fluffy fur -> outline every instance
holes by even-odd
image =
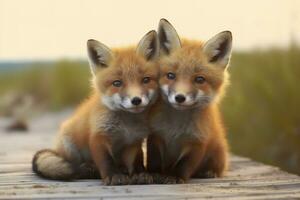
[[[159,81],[161,89],[162,97],[152,110],[151,115],[151,122],[152,134],[148,137],[147,148],[148,160],[147,167],[150,172],[159,173],[167,178],[161,179],[157,183],[179,183],[187,181],[191,177],[218,177],[223,176],[228,164],[227,157],[228,147],[218,107],[218,101],[224,92],[224,88],[227,84],[228,76],[226,70],[229,61],[231,50],[231,34],[229,31],[220,33],[211,39],[204,43],[199,41],[183,40],[181,41],[172,25],[167,20],[161,19],[159,26],[159,35],[161,50],[161,57],[159,63],[161,76]]]
[[[158,86],[157,82],[158,76],[158,71],[156,61],[158,55],[159,47],[158,39],[155,31],[151,31],[144,36],[136,48],[132,47],[112,50],[96,40],[88,40],[88,47],[89,60],[93,77],[93,91],[91,96],[84,102],[79,107],[75,113],[71,118],[64,122],[57,137],[57,142],[54,150],[43,150],[36,153],[33,160],[33,171],[39,175],[46,178],[62,180],[80,178],[95,177],[99,171],[101,177],[106,185],[111,185],[145,183],[151,182],[150,178],[144,173],[143,156],[141,146],[143,139],[149,134],[147,119],[148,108],[154,103],[156,99]],[[132,100],[138,98],[138,104]]]

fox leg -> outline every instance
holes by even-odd
[[[138,142],[138,143],[131,145],[130,145],[123,150],[123,161],[127,169],[130,176],[130,184],[152,184],[153,180],[152,176],[148,173],[147,174],[144,166],[142,146],[142,142]]]
[[[79,166],[79,167],[77,171],[77,178],[80,179],[99,179],[101,178],[98,170],[96,165],[92,162],[85,162],[83,163]]]
[[[64,136],[61,136],[56,145],[56,148],[59,153],[65,158],[71,162],[75,171],[75,178],[78,179],[96,179],[100,178],[99,173],[97,169],[95,164],[90,160],[86,158],[84,158],[83,151],[84,150],[79,150],[79,149],[72,140],[70,136],[66,135],[62,135]]]
[[[100,173],[101,178],[102,178],[105,185],[126,185],[130,183],[130,179],[128,175],[121,170],[119,166],[116,166],[114,159],[110,153],[110,142],[108,138],[104,135],[102,134],[95,134],[90,137],[90,148],[92,156],[93,159]]]
[[[161,173],[162,171],[163,165],[162,160],[163,162],[162,156],[162,152],[163,142],[161,138],[160,137],[153,134],[147,138],[147,170],[152,173]]]
[[[136,172],[132,177],[132,183],[135,184],[152,184],[154,183],[153,176],[149,173],[146,170],[143,163],[143,152],[141,148],[137,156],[136,163]],[[137,177],[135,178],[134,179],[136,173]]]
[[[58,141],[56,147],[57,151],[65,158],[72,163],[73,167],[75,171],[75,175],[74,175],[76,179],[96,179],[100,177],[97,169],[94,163],[90,160],[84,157],[83,149],[80,150],[76,144],[72,141],[72,137],[68,135],[62,135]]]
[[[141,142],[138,142],[138,143],[126,146],[123,150],[122,148],[121,159],[123,164],[124,164],[129,175],[133,175],[134,173],[143,172],[144,170],[143,162],[143,158],[141,146]]]
[[[163,155],[164,144],[162,138],[154,134],[151,134],[147,139],[147,171],[151,173],[153,177],[153,182],[157,184],[161,184],[166,182],[166,180],[170,178],[164,174],[163,173],[163,169],[165,164],[163,161]]]
[[[204,157],[203,161],[200,166],[196,173],[192,176],[195,178],[209,178],[222,177],[224,174],[227,168],[228,164],[228,159],[227,146],[225,143],[224,145],[220,144],[209,150],[206,153],[207,156]]]
[[[141,173],[146,171],[144,164],[144,156],[143,151],[140,145],[140,148],[138,150],[134,164],[135,172],[137,173]]]
[[[204,153],[204,149],[203,145],[199,144],[189,144],[187,150],[183,150],[182,152],[186,152],[184,154],[179,156],[180,159],[174,164],[170,172],[170,176],[176,177],[176,180],[172,179],[171,178],[170,183],[175,183],[174,181],[176,181],[176,183],[182,183],[186,182],[195,172],[198,168],[202,160]],[[169,183],[168,181],[165,183]]]

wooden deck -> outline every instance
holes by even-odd
[[[65,118],[67,114],[50,114],[33,121],[32,120],[30,132],[24,133],[7,133],[2,130],[6,122],[0,119],[0,199],[142,199],[146,200],[151,199],[249,199],[300,199],[300,177],[282,171],[275,167],[269,166],[252,161],[246,158],[235,156],[231,156],[231,166],[227,176],[220,179],[197,179],[191,180],[189,184],[173,185],[143,185],[121,186],[103,186],[100,180],[83,180],[71,182],[53,181],[42,179],[34,175],[31,170],[31,161],[33,153],[40,148],[51,147],[52,140],[61,120]]]

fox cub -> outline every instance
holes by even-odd
[[[101,177],[106,185],[118,185],[125,184],[146,183],[151,182],[151,177],[144,173],[143,156],[141,146],[143,139],[149,134],[147,119],[147,115],[149,108],[156,100],[158,88],[158,67],[156,62],[159,52],[159,41],[156,31],[150,31],[141,40],[136,48],[131,47],[111,50],[103,44],[95,40],[88,40],[87,44],[89,61],[93,77],[93,91],[91,96],[84,102],[79,107],[73,116],[68,120],[64,122],[60,130],[55,148],[42,150],[36,153],[32,162],[34,172],[43,177],[51,179],[62,180],[67,180],[79,178],[93,178],[99,172]]]
[[[161,19],[159,25],[158,32],[161,54],[159,62],[161,75],[159,82],[162,92],[162,96],[154,107],[150,117],[152,133],[148,138],[147,143],[147,167],[150,172],[163,174],[165,178],[160,180],[165,183],[181,183],[187,181],[190,177],[200,178],[219,177],[223,175],[227,167],[227,143],[218,108],[218,101],[222,95],[225,86],[227,82],[227,74],[226,70],[230,59],[232,42],[232,34],[228,31],[223,31],[204,43],[196,41],[185,40],[181,41],[172,25],[166,19]]]

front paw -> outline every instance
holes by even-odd
[[[138,174],[134,174],[131,178],[131,184],[153,184],[154,182],[152,175],[148,173],[144,172]]]
[[[166,176],[163,181],[163,184],[182,184],[186,182],[181,178],[172,176]]]
[[[122,174],[115,174],[109,177],[104,178],[103,183],[104,181],[104,185],[126,185],[130,184],[130,177],[128,175]]]
[[[157,173],[153,173],[152,175],[154,183],[157,184],[163,184],[164,183],[167,176],[165,175],[164,175]]]
[[[155,184],[180,184],[184,183],[184,180],[178,177],[165,175],[156,173],[154,173],[153,175],[152,173],[153,179]]]
[[[199,174],[197,178],[209,179],[210,178],[217,178],[218,177],[217,173],[211,170],[210,170],[203,172]]]
[[[100,178],[100,175],[95,165],[96,164],[88,163],[84,163],[80,165],[78,171],[78,175],[80,179],[96,179]]]

